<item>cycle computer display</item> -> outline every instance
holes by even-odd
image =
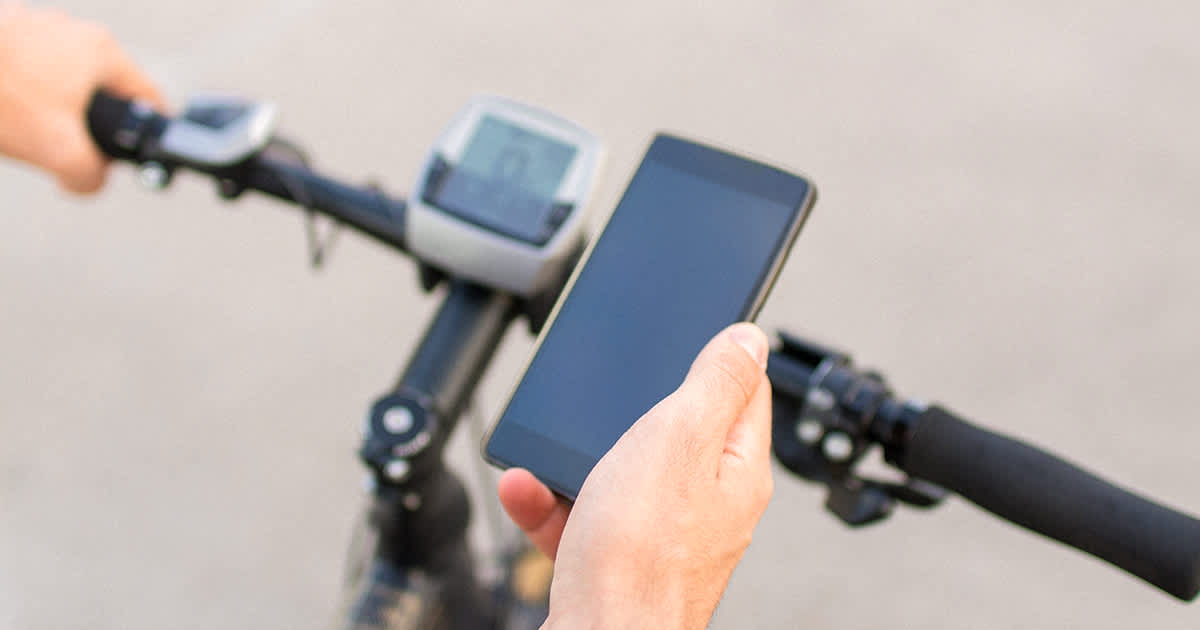
[[[602,158],[599,140],[577,124],[535,107],[492,96],[480,96],[472,99],[440,136],[425,163],[410,196],[405,229],[408,248],[422,260],[448,273],[522,296],[533,296],[555,279],[560,266],[579,244],[587,202]]]

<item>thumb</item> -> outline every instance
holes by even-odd
[[[683,383],[671,397],[697,413],[692,414],[693,430],[723,444],[734,422],[741,416],[756,393],[765,377],[765,367],[769,348],[766,336],[755,324],[745,322],[732,325],[719,333],[703,348],[693,363]]]

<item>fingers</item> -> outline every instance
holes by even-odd
[[[95,145],[82,122],[60,116],[55,116],[44,124],[45,141],[40,142],[32,162],[45,168],[55,175],[61,188],[74,194],[88,194],[96,192],[104,186],[108,172],[108,161]]]
[[[108,163],[98,151],[93,150],[85,152],[73,160],[71,164],[59,172],[58,179],[60,187],[69,192],[82,195],[95,193],[102,189],[107,179],[108,169]]]
[[[768,379],[763,379],[762,383],[742,414],[730,428],[724,447],[724,456],[742,461],[751,471],[760,472],[769,468],[770,457],[772,421],[771,398],[771,387]]]
[[[498,494],[501,502],[510,517],[530,539],[536,547],[549,557],[554,559],[570,510],[566,504],[559,501],[551,491],[530,473],[523,469],[509,469],[503,473],[498,483]]]
[[[97,89],[106,89],[121,97],[146,101],[160,110],[165,110],[165,103],[156,85],[128,56],[108,31],[95,26],[95,44],[100,63]],[[58,172],[60,187],[77,194],[90,194],[98,191],[104,186],[108,171],[108,162],[95,145],[86,128],[85,111],[76,123],[75,130],[84,134],[83,140],[76,145],[79,149]]]
[[[673,402],[679,404],[689,431],[695,431],[700,438],[724,441],[735,421],[741,416],[765,379],[765,366],[769,348],[766,335],[752,323],[739,323],[731,326],[716,335],[701,351],[693,363],[684,382],[672,396]]]
[[[762,383],[745,410],[730,429],[716,474],[729,493],[757,504],[758,509],[764,509],[773,490],[773,481],[771,471],[771,441],[772,421],[771,388],[769,379],[763,379]]]

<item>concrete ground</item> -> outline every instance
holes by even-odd
[[[405,192],[433,136],[471,94],[485,90],[540,104],[588,125],[606,140],[610,156],[593,210],[611,210],[654,130],[667,129],[729,145],[805,171],[817,181],[821,197],[760,322],[815,336],[883,369],[904,393],[944,402],[987,425],[1031,439],[1138,490],[1195,513],[1200,511],[1196,367],[1200,357],[1200,216],[1195,199],[1200,169],[1200,44],[1196,3],[1024,1],[979,9],[956,2],[567,2],[211,1],[200,3],[70,0],[63,7],[107,23],[180,103],[191,92],[218,90],[270,99],[282,107],[284,127],[332,174]],[[361,471],[353,456],[361,415],[398,372],[435,304],[417,290],[411,262],[347,233],[323,273],[306,269],[302,226],[297,213],[261,197],[223,205],[207,182],[185,177],[165,195],[143,191],[119,168],[106,194],[86,202],[64,197],[40,175],[5,162],[0,176],[0,627],[18,629],[321,628],[332,613],[345,543],[361,498]],[[1106,565],[1008,525],[957,499],[932,514],[903,510],[885,525],[850,532],[822,512],[822,491],[779,472],[772,505],[714,620],[713,628],[1159,628],[1196,628],[1198,613]],[[478,398],[483,417],[491,418],[529,347],[527,335],[515,330]],[[463,434],[453,456],[469,477],[475,439]]]

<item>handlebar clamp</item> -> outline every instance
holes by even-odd
[[[406,392],[394,392],[381,397],[372,406],[364,427],[363,443],[359,452],[360,457],[373,473],[377,484],[402,485],[411,480],[418,474],[417,458],[432,443],[437,421],[431,404],[418,395]]]
[[[897,434],[893,428],[906,414],[908,407],[897,402],[880,374],[855,371],[847,354],[780,332],[780,347],[771,353],[767,371],[773,386],[773,449],[778,461],[796,475],[827,486],[829,492],[824,506],[847,525],[860,526],[880,521],[890,515],[897,502],[923,508],[938,505],[948,493],[937,486],[915,479],[893,482],[871,479],[856,472],[856,466],[878,440],[879,428],[888,427],[887,435]]]

